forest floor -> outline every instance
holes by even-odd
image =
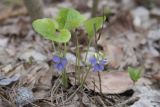
[[[159,0],[155,0],[151,2],[145,2],[145,0],[100,0],[97,14],[102,15],[102,9],[106,15],[109,10],[112,14],[105,26],[98,44],[101,49],[107,56],[109,63],[106,67],[104,72],[101,72],[102,86],[102,94],[96,87],[98,84],[98,77],[96,73],[90,73],[86,80],[85,88],[81,89],[75,84],[75,78],[74,73],[76,58],[73,50],[75,49],[74,40],[68,51],[67,56],[69,60],[69,64],[67,66],[67,72],[69,76],[70,84],[67,90],[60,83],[59,75],[55,70],[51,61],[53,54],[53,49],[52,42],[44,39],[34,32],[26,9],[21,0],[11,1],[13,0],[2,0],[0,3],[0,107],[17,107],[21,106],[28,107],[92,107],[122,107],[126,106],[135,107],[160,107],[160,32],[160,4]],[[51,0],[44,0],[44,11],[47,17],[52,17],[54,18],[60,7],[70,7],[78,10],[87,17],[90,17],[92,5],[91,0],[82,0],[81,2],[78,0],[65,0],[54,2]],[[134,84],[129,77],[127,70],[128,66],[135,67],[142,67],[144,71],[140,80]],[[87,41],[84,40],[85,32],[82,32],[79,38],[82,50],[81,57],[84,58]],[[89,55],[93,55],[94,47],[90,47]]]

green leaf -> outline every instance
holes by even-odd
[[[84,26],[88,34],[89,38],[90,39],[95,36],[95,32],[96,32],[101,28],[103,23],[105,19],[105,17],[94,17],[96,18],[89,19],[85,21],[84,22]]]
[[[56,35],[55,34],[54,38],[55,36],[54,41],[61,43],[65,43],[69,41],[71,37],[71,34],[69,30],[67,29],[61,29],[60,31],[55,33]]]
[[[35,20],[32,24],[35,31],[45,38],[51,40],[55,41],[56,42],[61,42],[59,43],[64,42],[68,42],[70,40],[71,36],[70,32],[66,29],[59,30],[57,33],[58,25],[58,23],[57,22],[52,20],[48,18],[43,18],[45,19],[39,19]]]
[[[57,19],[56,19],[59,24],[60,29],[64,29],[63,28],[70,30],[78,27],[83,23],[84,20],[85,22],[85,17],[83,16],[77,11],[73,9],[69,8],[64,8],[59,11]]]
[[[45,19],[39,19],[35,20],[32,24],[35,31],[37,32],[45,38],[51,40],[53,39],[53,35],[58,27],[58,23],[57,22],[52,20],[48,18],[43,18]]]
[[[139,68],[134,68],[128,67],[128,70],[130,77],[134,82],[138,81],[139,78],[140,80],[141,74],[141,69]]]

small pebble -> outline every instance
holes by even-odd
[[[15,103],[18,105],[22,105],[22,106],[30,103],[31,102],[35,101],[35,98],[34,98],[32,90],[28,88],[24,87],[21,87],[16,90]]]

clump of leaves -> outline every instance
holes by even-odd
[[[135,82],[139,80],[140,78],[142,73],[142,69],[140,68],[136,68],[128,67],[128,71],[131,79]]]
[[[55,20],[53,20],[49,18],[38,19],[34,21],[33,22],[32,24],[35,31],[39,34],[46,39],[56,42],[57,42],[59,46],[61,43],[65,43],[65,49],[63,50],[58,49],[58,50],[57,54],[53,56],[53,61],[55,65],[55,69],[56,68],[61,72],[63,85],[65,86],[69,86],[67,84],[67,77],[65,69],[67,63],[66,63],[67,61],[65,57],[66,49],[66,43],[70,41],[71,37],[71,33],[70,31],[75,29],[79,27],[84,27],[88,35],[88,37],[91,43],[92,38],[94,37],[96,33],[103,25],[106,18],[104,16],[102,17],[96,17],[89,19],[85,20],[87,19],[77,11],[73,9],[69,8],[61,8]],[[94,66],[96,68],[100,66],[102,68],[97,70],[99,71],[103,71],[104,70],[104,66],[106,63],[102,58],[100,61],[102,62],[99,62],[99,59],[96,56],[96,60]],[[87,76],[88,72],[84,77],[80,78],[83,80],[81,81],[84,81]],[[78,50],[77,56],[80,52]],[[88,66],[92,66],[94,65],[92,64]],[[91,69],[86,70],[89,72],[90,70]],[[88,45],[89,48],[90,44],[90,42]],[[80,60],[79,58],[78,60]],[[79,66],[78,64],[77,66]],[[88,68],[90,67],[86,67]],[[85,82],[81,82],[83,83]]]
[[[71,35],[71,33],[70,31],[80,27],[84,27],[88,35],[87,35],[89,39],[88,50],[89,50],[91,40],[92,42],[93,37],[95,37],[95,41],[93,42],[97,42],[98,41],[96,35],[97,31],[99,31],[99,29],[103,28],[104,21],[106,20],[106,17],[96,17],[89,19],[87,19],[77,11],[73,9],[69,8],[61,8],[55,20],[48,18],[38,19],[34,21],[33,22],[32,24],[35,31],[39,34],[46,39],[56,42],[57,42],[59,46],[62,42],[63,43],[65,44],[65,48],[64,50],[58,49],[58,50],[57,54],[53,56],[54,67],[57,68],[58,71],[60,71],[62,79],[62,83],[66,88],[68,85],[68,77],[65,69],[68,61],[67,60],[65,55],[66,53],[66,43],[70,41],[71,37],[76,35]],[[105,59],[104,55],[99,51],[98,50],[95,52],[95,56],[94,56],[90,59],[90,63],[92,64],[88,65],[88,67],[84,66],[86,68],[86,72],[79,80],[81,84],[80,86],[83,86],[84,81],[85,81],[90,70],[99,72],[104,70],[104,66],[108,63]],[[141,77],[141,69],[133,68],[129,67],[128,70],[129,74],[131,79],[135,82]],[[80,54],[79,49],[76,53],[77,57]],[[76,66],[80,66],[78,62]],[[99,76],[99,81],[101,81],[101,79]],[[80,60],[78,57],[77,60]],[[96,45],[98,44],[96,43],[95,43]],[[78,73],[77,73],[75,74],[80,74]]]

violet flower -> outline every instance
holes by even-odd
[[[55,66],[54,64],[55,68],[59,70],[59,71],[63,71],[64,70],[67,63],[67,59],[65,57],[61,57],[57,55],[53,56],[52,60],[55,64]]]
[[[92,70],[95,72],[103,71],[104,70],[104,66],[108,63],[107,62],[105,59],[99,60],[98,61],[95,57],[91,57],[93,58],[89,58],[91,59],[89,60],[92,66]]]

